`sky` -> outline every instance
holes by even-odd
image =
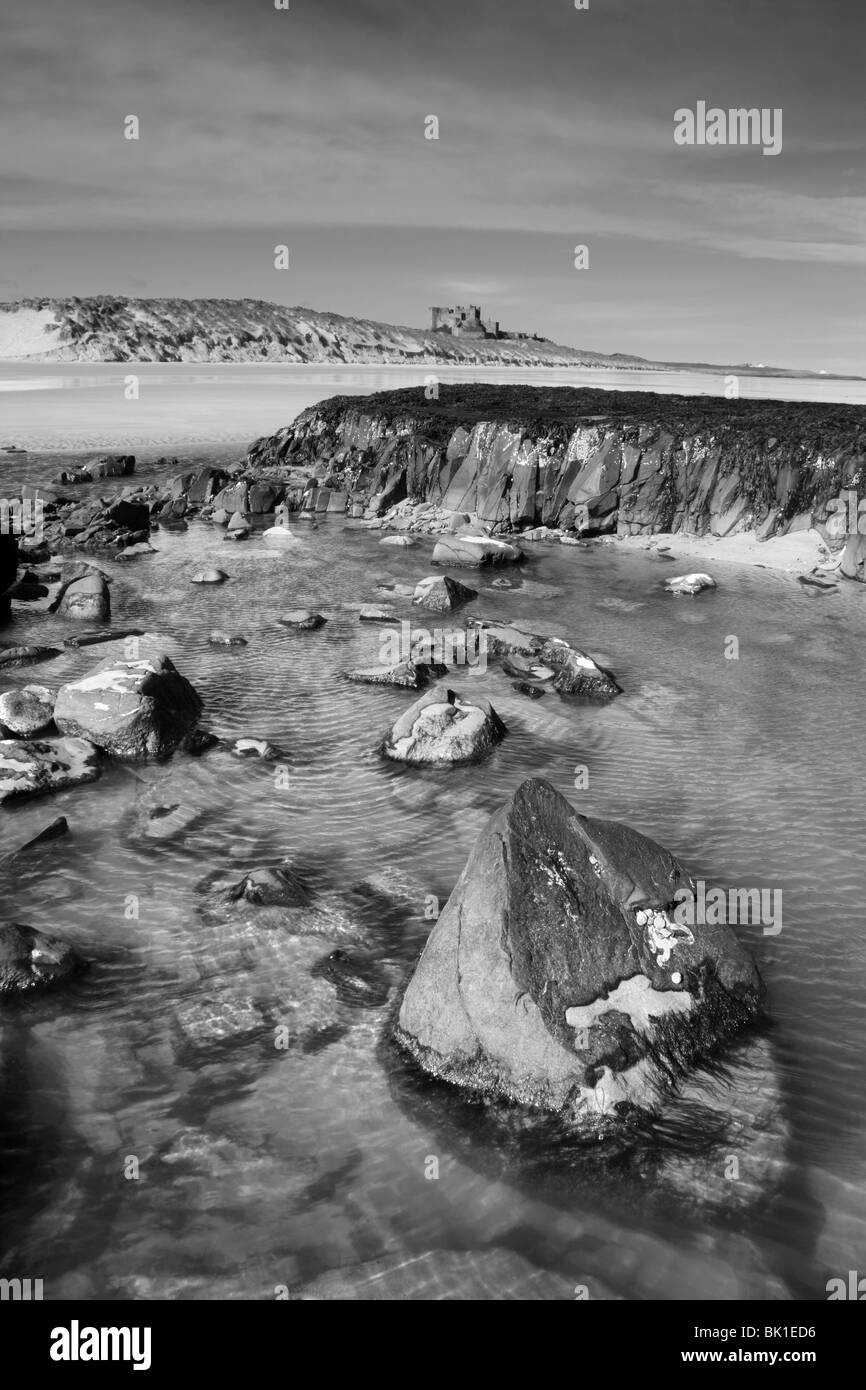
[[[504,325],[579,347],[682,361],[749,362],[866,374],[866,103],[863,98],[866,3],[852,0],[594,0],[580,11],[568,0],[337,0],[203,0],[3,0],[0,17],[0,299],[113,292],[136,296],[249,297],[422,327],[432,304],[476,303]],[[674,140],[676,110],[712,107],[782,110],[782,150],[767,157],[758,145],[681,145]],[[273,265],[276,245],[289,246],[288,270]],[[139,140],[124,139],[126,117],[137,116]],[[578,245],[588,247],[588,268],[574,268]],[[435,115],[439,139],[424,138]]]

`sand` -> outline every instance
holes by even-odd
[[[820,534],[813,528],[766,540],[760,540],[753,531],[745,531],[725,538],[688,536],[681,533],[661,533],[650,538],[633,536],[612,539],[609,544],[636,550],[668,546],[677,561],[671,563],[669,577],[696,571],[708,571],[711,575],[713,562],[766,568],[782,572],[807,574],[816,569],[822,570],[830,579],[838,571],[841,555],[832,556]]]

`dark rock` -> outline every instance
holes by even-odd
[[[429,669],[425,664],[407,660],[391,667],[379,666],[368,668],[358,668],[343,672],[345,679],[351,682],[361,684],[378,684],[417,689],[425,688],[429,680]]]
[[[33,645],[19,645],[1,644],[0,649],[0,669],[9,669],[50,660],[61,654],[60,649]]]
[[[306,609],[290,610],[282,617],[277,620],[282,626],[303,630],[315,630],[324,625],[327,619],[319,613]]]
[[[395,1037],[428,1072],[471,1090],[562,1113],[568,1120],[594,1127],[638,1109],[658,1109],[672,1081],[728,1041],[756,1015],[763,988],[756,968],[728,925],[679,925],[674,910],[696,885],[668,851],[624,824],[581,817],[547,781],[530,778],[484,829],[456,886],[434,928],[404,996]]]
[[[608,700],[623,692],[610,672],[600,667],[592,658],[559,639],[549,638],[544,644],[539,654],[541,662],[555,669],[556,673],[553,682],[554,688],[561,694],[597,700]]]
[[[446,575],[439,577],[430,577],[420,581],[416,587],[413,598],[414,604],[439,612],[450,612],[477,597],[477,591]]]
[[[345,1004],[369,1008],[381,1007],[388,1000],[389,986],[387,977],[379,964],[358,954],[338,948],[325,957],[313,967],[312,974],[330,980],[335,986],[338,999]]]
[[[542,697],[544,692],[540,687],[524,680],[521,680],[512,682],[512,688],[519,693],[526,696],[531,699],[536,700]]]
[[[74,634],[64,639],[64,647],[85,647],[123,640],[129,637],[139,637],[145,635],[143,629],[124,629],[122,630],[108,631]]]
[[[23,994],[45,989],[60,982],[85,965],[85,961],[71,946],[57,938],[47,936],[31,927],[16,923],[0,924],[0,996]]]

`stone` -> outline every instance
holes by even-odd
[[[77,620],[103,622],[110,618],[110,595],[108,585],[103,575],[92,573],[70,583],[63,592],[59,607],[60,615]]]
[[[17,690],[8,691],[0,695],[0,726],[4,737],[17,737],[30,738],[41,734],[53,724],[54,694],[49,688],[38,685],[27,685]]]
[[[367,668],[357,668],[344,672],[344,678],[353,683],[389,685],[414,689],[422,689],[429,681],[428,669],[425,664],[407,660],[390,667],[378,666]]]
[[[0,669],[5,668],[9,669],[50,660],[62,654],[59,648],[55,648],[28,644],[18,645],[3,644],[0,648]]]
[[[208,639],[209,645],[220,646],[247,646],[247,640],[243,636],[230,634],[221,630],[212,630],[209,635]]]
[[[231,751],[237,756],[247,758],[257,758],[268,761],[275,761],[284,756],[279,749],[266,740],[247,737],[242,737],[235,742]]]
[[[477,591],[446,575],[428,577],[418,582],[413,595],[413,604],[439,612],[449,612],[461,606],[477,597]]]
[[[545,641],[539,654],[541,661],[554,670],[553,687],[561,694],[599,700],[610,699],[621,693],[621,689],[610,672],[601,667],[589,656],[561,639],[550,638]],[[543,665],[531,667],[531,671],[543,679],[547,673]]]
[[[340,1002],[358,1007],[377,1008],[386,1003],[390,990],[388,978],[380,964],[368,956],[337,948],[314,965],[311,973],[314,977],[320,976],[328,980],[335,986],[337,997]]]
[[[214,568],[209,568],[195,573],[190,582],[198,584],[220,584],[226,581],[230,577],[220,569]]]
[[[394,1037],[427,1072],[470,1091],[557,1113],[579,1127],[598,1129],[621,1122],[634,1112],[660,1110],[674,1078],[710,1056],[756,1016],[764,989],[756,968],[729,925],[680,925],[675,906],[696,891],[694,881],[667,850],[624,824],[582,817],[548,782],[533,777],[523,783],[482,832],[459,879],[428,940],[405,993]]]
[[[536,700],[543,697],[544,692],[540,687],[525,680],[512,681],[512,688],[519,693],[533,700]]]
[[[390,535],[382,538],[379,543],[381,545],[386,545],[398,548],[409,548],[417,544],[409,535]]]
[[[91,742],[78,737],[61,737],[39,740],[0,740],[0,804],[16,796],[39,795],[67,789],[97,779],[100,774],[97,758],[97,750]]]
[[[326,618],[319,613],[307,609],[289,610],[278,621],[282,626],[300,630],[316,630],[325,624]]]
[[[56,937],[48,936],[29,926],[17,923],[2,923],[0,927],[0,996],[23,994],[43,990],[60,982],[85,965],[85,961],[73,947]]]
[[[519,549],[509,543],[486,536],[470,535],[460,535],[437,541],[433,552],[432,563],[440,565],[467,568],[479,568],[486,565],[493,565],[519,562],[524,558]]]
[[[426,765],[469,762],[486,755],[505,737],[508,730],[489,702],[479,696],[469,701],[443,686],[437,686],[412,705],[396,722],[382,745],[382,754],[393,760]]]
[[[202,702],[190,682],[180,674],[167,656],[155,652],[138,660],[117,662],[109,659],[91,675],[62,686],[58,693],[54,712],[55,722],[62,733],[86,738],[105,752],[120,759],[134,761],[169,756],[195,727],[202,711]]]
[[[717,588],[715,580],[709,575],[704,573],[693,573],[687,575],[674,577],[666,581],[665,587],[667,591],[677,595],[695,595],[705,590]]]
[[[85,464],[84,469],[92,479],[127,476],[134,472],[135,460],[134,456],[102,456]]]
[[[303,546],[304,542],[297,537],[287,526],[277,525],[266,529],[261,534],[261,538],[264,543],[283,549]]]
[[[359,622],[397,622],[397,615],[393,607],[385,605],[362,605],[359,610]]]

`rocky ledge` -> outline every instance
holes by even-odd
[[[420,388],[327,400],[301,413],[292,424],[250,446],[248,478],[267,470],[282,474],[293,504],[313,510],[334,510],[406,533],[415,530],[457,532],[471,523],[477,534],[525,533],[527,539],[682,532],[721,537],[752,529],[763,539],[815,526],[832,550],[847,547],[842,573],[862,579],[866,537],[848,534],[847,490],[862,493],[866,475],[866,409],[832,404],[694,398],[584,389],[442,384],[431,401]]]

